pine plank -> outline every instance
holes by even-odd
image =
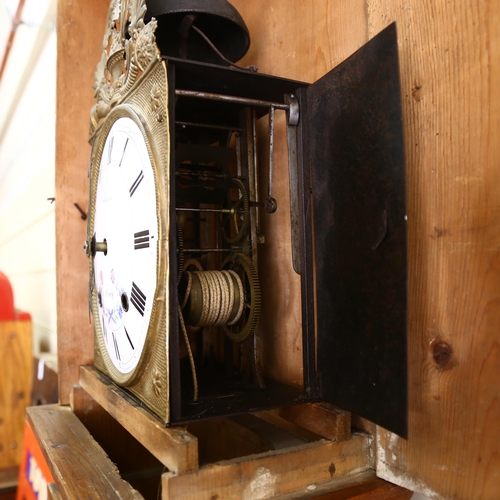
[[[376,477],[371,478],[358,484],[354,485],[332,492],[314,496],[314,500],[409,500],[413,497],[413,492],[404,488],[400,487]]]
[[[82,388],[153,455],[171,471],[181,473],[193,471],[198,469],[198,444],[197,439],[183,428],[177,427],[165,428],[162,422],[137,403],[134,399],[92,367],[82,366],[80,370],[80,384]]]
[[[60,495],[63,499],[88,498],[133,499],[144,498],[121,478],[116,467],[109,459],[97,442],[91,436],[70,408],[55,405],[27,408],[28,421],[33,429],[39,445],[50,469]]]
[[[336,480],[321,484],[315,484],[301,490],[291,493],[274,497],[278,500],[304,500],[309,499],[322,500],[409,500],[414,495],[411,491],[383,480],[377,477],[374,470],[369,471],[347,476]]]
[[[87,430],[103,449],[119,470],[122,478],[130,483],[130,485],[146,498],[155,498],[161,481],[161,475],[165,470],[165,466],[155,457],[103,408],[80,386],[74,386],[71,395],[71,409],[83,424]]]
[[[306,440],[310,442],[319,440],[325,437],[307,429],[281,417],[275,410],[257,412],[253,414],[257,417],[277,427],[285,430],[298,437]]]
[[[140,471],[157,469],[162,470],[164,466],[115,419],[101,406],[80,386],[74,386],[71,395],[71,409],[94,438],[106,452],[109,457],[118,467],[123,477]]]
[[[268,498],[302,489],[312,484],[318,484],[369,470],[372,464],[369,451],[371,438],[366,435],[354,435],[351,440],[340,443],[325,440],[284,450],[265,453],[203,466],[197,471],[190,474],[177,475],[170,472],[163,474],[162,491],[162,499],[177,498],[189,500],[212,498],[222,499],[231,498],[251,499],[260,498]]]
[[[453,498],[467,500],[499,498],[500,492],[500,339],[498,332],[500,321],[500,93],[500,4],[494,0],[451,2],[441,0],[433,2],[367,0],[370,38],[392,21],[397,21],[398,27],[407,165],[409,240],[409,439],[405,441],[379,428],[377,473],[388,480],[435,498]]]
[[[93,359],[93,330],[91,326],[87,295],[89,266],[83,247],[86,237],[87,221],[83,220],[74,203],[78,204],[84,211],[88,212],[88,180],[87,175],[91,149],[88,143],[89,120],[91,106],[95,103],[93,95],[94,72],[101,55],[102,42],[109,2],[98,0],[79,2],[68,0],[58,0],[57,73],[56,166],[56,233],[58,348],[59,396],[61,404],[68,404],[72,386],[78,382],[80,365],[91,363]]]
[[[321,403],[307,404],[281,408],[273,411],[278,416],[310,431],[320,435],[327,439],[338,441],[345,441],[350,439],[351,435],[351,414],[326,402]]]

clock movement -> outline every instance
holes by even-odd
[[[90,262],[89,299],[95,325],[95,365],[168,424],[323,399],[357,413],[400,434],[406,434],[406,236],[405,173],[396,31],[393,24],[339,66],[313,84],[261,74],[254,67],[240,68],[235,63],[249,49],[249,33],[242,19],[228,2],[113,0],[110,6],[101,59],[95,75],[96,104],[91,111],[90,213],[85,247]],[[263,212],[273,217],[277,210],[290,210],[292,264],[301,281],[302,338],[304,386],[294,387],[267,378],[260,364],[259,337],[293,334],[278,330],[261,316],[261,306],[275,292],[261,286],[261,274],[278,278],[280,270],[259,262],[259,250],[267,244],[260,225]],[[290,201],[283,202],[273,191],[277,115],[286,116]]]

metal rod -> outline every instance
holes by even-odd
[[[107,252],[107,241],[105,240],[102,242],[96,242],[95,245],[95,252],[103,252],[106,256]]]
[[[273,169],[273,163],[274,141],[274,131],[275,111],[274,107],[271,107],[269,113],[269,168],[268,191],[268,199],[270,200],[272,197],[272,191]]]
[[[218,173],[210,171],[203,171],[199,172],[187,171],[186,172],[177,170],[175,172],[176,176],[199,177],[211,177],[225,179],[231,180],[229,179],[237,178],[243,180],[247,179],[245,177]],[[190,167],[197,165],[188,164],[182,165],[181,163],[181,167],[184,166],[187,168]]]
[[[237,173],[240,178],[242,174],[242,170],[241,149],[241,135],[242,134],[238,133],[235,138],[236,149],[237,165]]]
[[[285,110],[289,110],[289,105],[285,104],[248,98],[239,97],[220,94],[176,89],[174,93],[178,96],[201,98],[211,100],[228,102],[237,104],[241,104],[256,107],[263,107],[268,108],[273,107],[277,109]]]
[[[200,208],[190,208],[176,207],[176,211],[198,212],[205,212],[224,213],[234,214],[234,209],[222,209]],[[243,213],[243,211],[242,211],[238,213]]]
[[[195,249],[182,249],[182,253],[200,253],[219,252],[224,252],[233,253],[235,252],[240,253],[243,251],[241,247],[235,247],[230,249],[218,248]]]
[[[251,183],[253,177],[253,199],[257,202],[259,202],[258,180],[257,161],[257,134],[256,127],[257,115],[255,110],[252,110],[252,130],[253,152],[253,158],[252,173],[249,179]],[[255,230],[253,235],[253,239],[256,243],[257,238],[260,233],[260,228],[259,209],[257,205],[254,210],[255,214]]]
[[[219,125],[207,124],[191,122],[180,121],[176,121],[175,123],[184,127],[188,126],[191,127],[205,128],[219,130],[232,131],[241,132],[242,129],[238,127],[227,126]]]

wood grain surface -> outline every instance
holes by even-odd
[[[413,495],[411,491],[400,487],[376,477],[356,485],[351,486],[332,492],[313,497],[316,500],[410,500]]]
[[[0,469],[8,473],[11,468],[19,465],[21,457],[26,406],[30,406],[32,378],[32,321],[0,321],[0,351],[2,358],[0,365]],[[8,482],[6,476],[3,482]]]
[[[84,390],[79,386],[74,386],[71,395],[71,408],[73,412],[83,424],[92,437],[97,441],[109,458],[118,468],[120,476],[126,481],[145,498],[155,498],[161,481],[161,475],[165,469],[162,463],[158,460],[117,421]]]
[[[71,395],[71,409],[102,448],[119,469],[122,477],[134,472],[156,468],[162,469],[163,465],[118,422],[80,386],[74,386]]]
[[[27,409],[28,420],[33,430],[53,477],[62,498],[67,499],[99,498],[118,499],[142,499],[143,497],[121,478],[116,467],[98,444],[87,431],[83,425],[69,407],[63,407],[55,405],[39,406]]]
[[[197,438],[181,427],[165,428],[161,421],[139,405],[136,401],[99,372],[93,367],[81,366],[80,371],[80,384],[83,389],[153,455],[170,470],[177,473],[191,472],[198,469],[198,447]]]
[[[494,1],[422,2],[412,0],[403,2],[368,1],[368,23],[370,38],[392,20],[398,21],[406,145],[409,236],[409,361],[410,365],[409,440],[404,441],[380,429],[378,440],[378,472],[380,476],[436,498],[493,499],[500,497],[500,153],[500,4]]]
[[[306,404],[280,408],[271,411],[280,417],[319,435],[327,439],[335,441],[345,441],[350,439],[351,435],[351,413],[340,409],[326,402],[320,403]]]
[[[57,283],[59,396],[61,404],[68,404],[72,386],[78,382],[80,365],[93,363],[93,331],[91,326],[87,295],[89,266],[83,247],[86,237],[87,223],[73,204],[76,203],[87,213],[89,191],[87,174],[91,151],[88,140],[90,109],[94,102],[93,92],[94,72],[100,57],[106,17],[109,2],[97,0],[79,1],[59,0],[57,18],[58,33],[57,42],[57,106],[56,137],[56,239]]]
[[[397,21],[403,100],[404,130],[406,144],[409,247],[409,440],[405,441],[378,428],[378,474],[389,480],[436,498],[494,499],[500,496],[500,275],[500,93],[500,4],[492,0],[477,2],[470,1],[368,0],[361,2],[319,0],[314,2],[258,0],[254,2],[234,1],[250,28],[253,45],[244,62],[256,64],[265,72],[310,81],[319,77],[392,22]],[[283,336],[272,342],[285,352],[273,370],[280,371],[284,365],[289,374],[295,373],[299,358],[291,355],[293,344]],[[278,156],[276,163],[284,162],[284,156]]]
[[[172,498],[193,499],[217,498],[224,499],[237,498],[248,500],[268,498],[306,488],[309,484],[322,483],[353,474],[369,470],[371,466],[368,452],[370,439],[367,435],[355,435],[351,440],[339,443],[323,440],[306,445],[225,461],[207,465],[190,474],[178,475],[170,472],[163,474],[162,499]]]

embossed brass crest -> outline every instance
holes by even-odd
[[[154,33],[157,25],[155,18],[145,25],[144,18],[147,9],[145,0],[112,0],[108,14],[106,29],[103,42],[101,59],[96,68],[94,86],[97,103],[92,107],[90,125],[90,138],[92,137],[101,120],[106,117],[110,110],[125,99],[135,84],[151,63],[161,60],[159,51],[155,43]]]

